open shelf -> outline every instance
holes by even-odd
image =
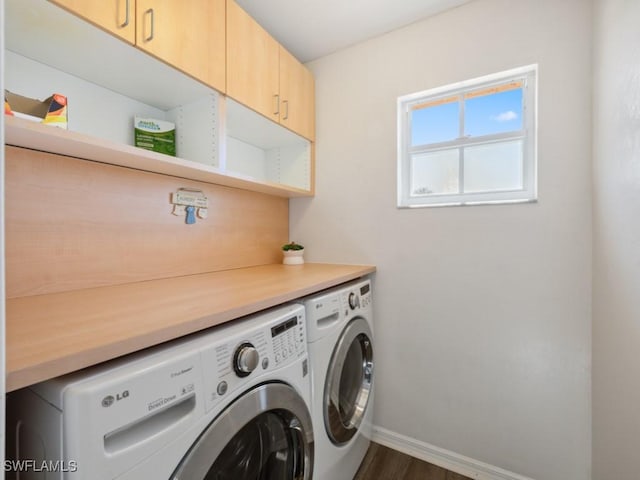
[[[284,197],[295,197],[312,196],[310,191],[275,183],[266,182],[210,166],[191,161],[169,156],[75,132],[65,130],[14,117],[5,116],[5,144],[109,164],[226,186],[254,191]]]
[[[34,98],[45,98],[55,92],[67,96],[69,103],[69,131],[46,131],[43,126],[26,124],[7,117],[6,143],[13,145],[143,170],[285,197],[313,196],[313,150],[309,141],[225,96],[182,72],[45,0],[7,0],[6,7],[5,87],[15,93]],[[176,148],[179,158],[167,157],[133,147],[133,116],[169,121],[176,125]]]

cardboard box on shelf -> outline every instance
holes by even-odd
[[[67,97],[57,93],[42,101],[19,95],[5,89],[5,114],[12,115],[22,118],[65,129],[69,128],[68,127]]]
[[[138,147],[173,156],[176,156],[175,131],[175,124],[171,122],[149,118],[143,118],[136,116],[134,118],[135,140],[135,146]]]

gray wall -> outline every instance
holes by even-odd
[[[595,35],[594,64],[594,238],[593,380],[593,480],[634,480],[638,478],[638,451],[640,427],[640,284],[640,55],[640,2],[633,0],[596,0],[594,14]]]
[[[291,200],[291,238],[305,245],[309,261],[369,263],[377,265],[375,300],[377,355],[375,424],[383,429],[539,480],[583,480],[590,477],[591,449],[590,381],[591,371],[591,0],[479,0],[312,62],[317,90],[317,197]],[[535,204],[396,210],[396,100],[398,96],[533,63],[539,63],[539,202]]]

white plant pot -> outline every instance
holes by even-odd
[[[300,250],[293,250],[283,251],[284,256],[283,260],[283,264],[288,265],[299,265],[304,264],[304,260],[303,256],[304,252],[304,249]]]

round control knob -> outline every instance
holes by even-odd
[[[349,294],[348,301],[350,307],[353,311],[357,306],[359,306],[358,296],[353,292]]]
[[[250,343],[244,343],[237,348],[234,357],[234,369],[237,375],[241,377],[246,377],[259,365],[259,354],[255,347]]]

